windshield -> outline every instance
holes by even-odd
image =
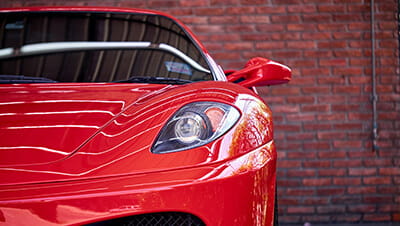
[[[20,13],[0,13],[1,38],[0,47],[0,80],[5,80],[13,76],[11,82],[15,82],[15,75],[20,76],[21,81],[26,77],[26,81],[47,82],[51,81],[64,82],[140,82],[140,80],[131,78],[158,78],[156,79],[143,79],[144,82],[157,82],[162,80],[164,83],[170,80],[173,82],[179,80],[192,82],[197,81],[213,80],[213,77],[202,53],[180,26],[170,19],[159,15],[110,13],[56,12]],[[41,80],[31,78],[47,78]]]

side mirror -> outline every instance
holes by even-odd
[[[258,58],[253,58],[246,64],[245,68],[238,71],[230,71],[226,73],[228,81],[236,83],[245,87],[253,87],[260,86],[275,85],[287,83],[291,80],[291,69],[284,65],[268,59],[257,57]]]

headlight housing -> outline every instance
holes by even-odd
[[[168,121],[161,131],[156,141],[153,145],[151,151],[154,153],[167,153],[185,150],[200,146],[208,143],[216,139],[225,133],[238,121],[240,114],[237,109],[229,105],[217,102],[195,102],[186,105],[177,111]]]

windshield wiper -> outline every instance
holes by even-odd
[[[0,84],[5,84],[24,83],[56,83],[57,81],[52,80],[48,78],[41,77],[37,77],[20,75],[0,75]]]
[[[192,83],[193,81],[178,78],[166,77],[144,77],[139,76],[135,77],[132,77],[126,80],[115,81],[115,83],[144,83],[163,84],[176,84],[176,85]]]
[[[168,77],[149,77],[135,76],[125,80],[115,81],[115,83],[135,83],[135,82],[140,83],[144,83],[163,84],[186,84],[194,82],[192,81],[178,78]]]

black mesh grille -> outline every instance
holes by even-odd
[[[201,226],[205,225],[200,219],[193,215],[185,213],[171,212],[167,212],[163,213],[155,213],[138,215],[105,221],[92,224],[89,226],[121,225],[122,226]]]

